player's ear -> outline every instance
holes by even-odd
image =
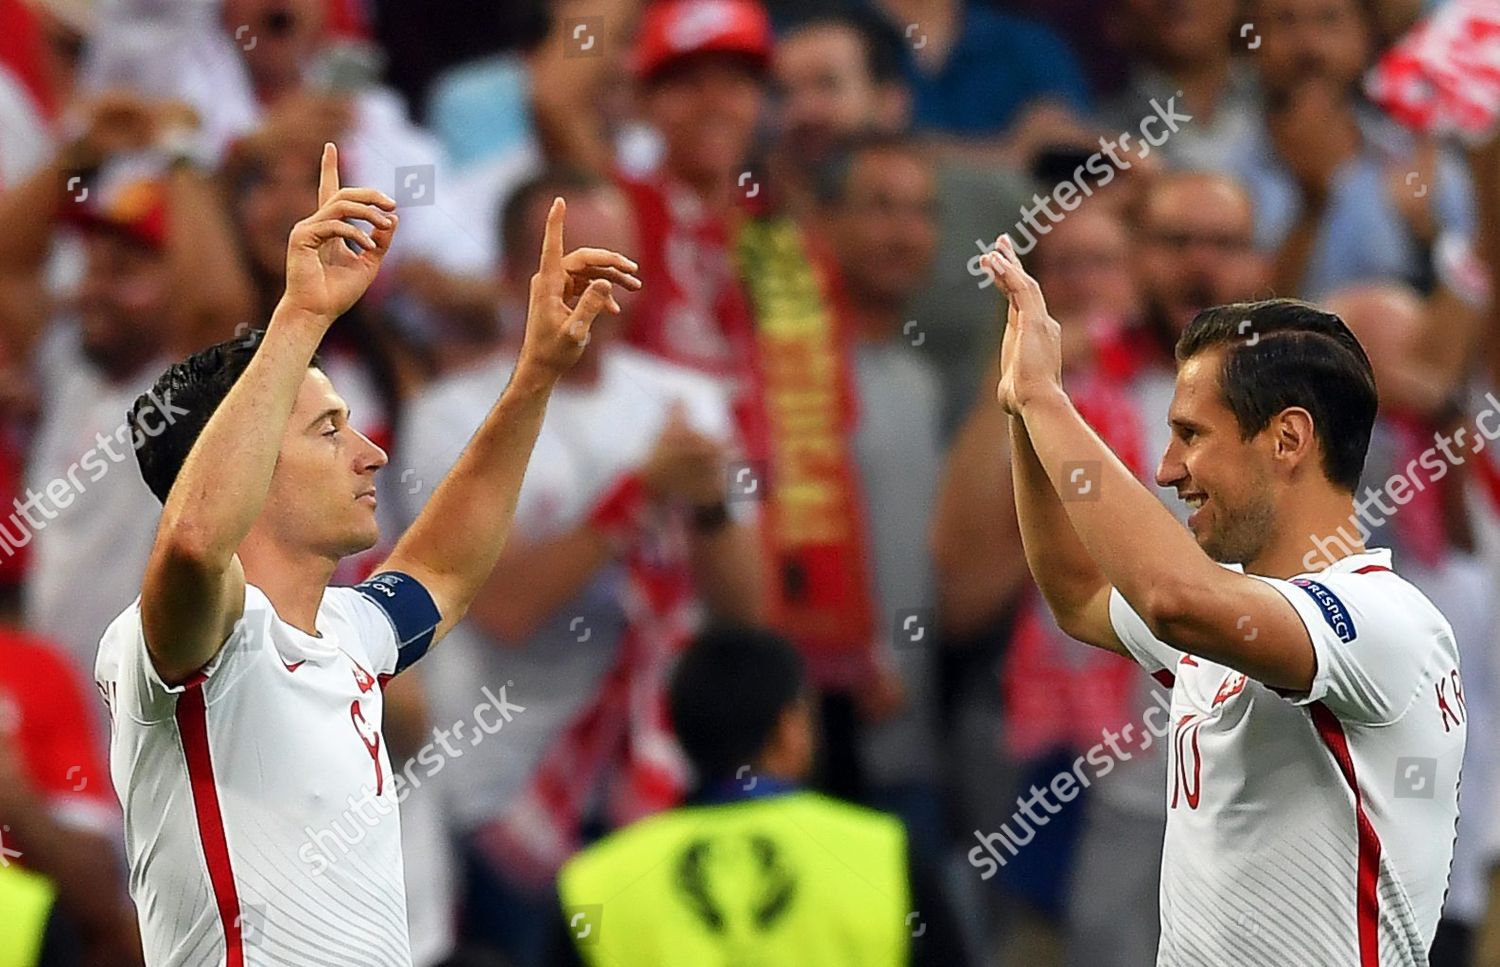
[[[1319,460],[1319,445],[1312,416],[1304,407],[1288,407],[1273,417],[1268,430],[1271,434],[1274,458],[1291,469],[1310,459]]]

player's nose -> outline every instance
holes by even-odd
[[[359,468],[361,472],[372,472],[380,469],[388,463],[388,455],[383,449],[363,434],[358,434],[364,445],[359,458]]]
[[[1170,488],[1175,486],[1186,479],[1186,467],[1180,460],[1175,458],[1170,447],[1163,455],[1156,472],[1155,478],[1158,486],[1162,488]]]

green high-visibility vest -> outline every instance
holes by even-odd
[[[799,792],[721,805],[683,808],[651,817],[618,832],[574,857],[560,873],[559,890],[570,932],[584,961],[596,967],[882,967],[908,964],[912,917],[905,830],[895,818],[810,793]]]
[[[16,866],[0,867],[0,967],[33,967],[39,958],[56,892],[50,881],[39,875]]]

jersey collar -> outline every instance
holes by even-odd
[[[1317,571],[1305,572],[1310,574],[1323,573],[1351,573],[1367,567],[1379,567],[1392,569],[1392,551],[1387,548],[1370,548],[1363,552],[1348,555]]]

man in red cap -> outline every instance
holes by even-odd
[[[743,364],[748,315],[738,306],[731,234],[736,220],[757,210],[764,195],[745,166],[762,106],[772,44],[770,23],[756,0],[675,0],[650,6],[644,13],[630,65],[637,80],[644,115],[662,139],[662,164],[653,178],[627,184],[645,235],[645,250],[661,256],[642,263],[653,267],[660,283],[633,326],[633,341],[666,357],[723,376],[734,376]]]
[[[626,337],[636,346],[726,380],[751,460],[729,466],[731,500],[758,501],[770,572],[769,623],[802,647],[812,679],[826,694],[887,694],[895,687],[876,663],[873,646],[885,628],[873,601],[867,520],[852,442],[856,408],[850,349],[835,273],[799,225],[785,212],[763,168],[750,162],[765,97],[773,41],[768,17],[757,0],[668,0],[645,7],[629,58],[641,116],[660,138],[660,164],[644,179],[618,173],[605,115],[614,46],[608,33],[633,24],[634,0],[622,0],[589,22],[559,18],[552,38],[534,63],[533,106],[543,140],[560,159],[600,171],[614,171],[636,212],[643,291]],[[828,742],[835,791],[857,795],[858,779],[849,736]],[[853,728],[847,701],[836,718]]]

